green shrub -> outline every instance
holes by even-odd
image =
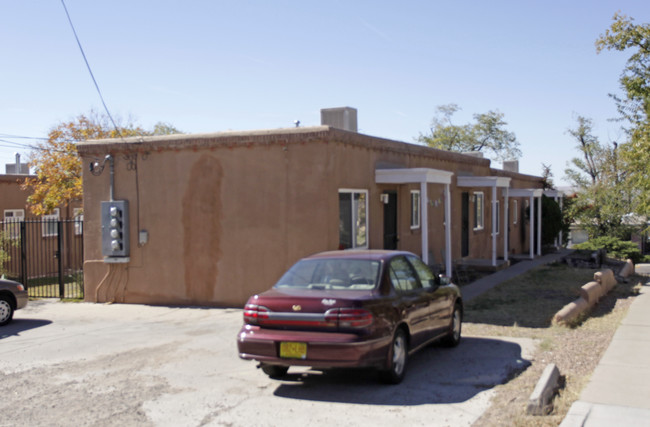
[[[624,241],[615,237],[605,236],[601,236],[573,246],[576,249],[593,251],[601,249],[605,249],[610,257],[624,260],[630,258],[635,264],[643,261],[645,257],[641,254],[640,250],[636,244],[630,241]]]

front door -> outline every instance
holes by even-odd
[[[398,238],[397,229],[397,192],[386,192],[382,194],[388,195],[388,203],[384,203],[384,249],[391,250],[397,249]]]
[[[462,206],[461,229],[461,257],[467,257],[469,254],[469,192],[462,192]]]

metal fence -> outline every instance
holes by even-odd
[[[83,220],[77,219],[40,219],[8,220],[1,223],[5,237],[3,250],[8,257],[3,264],[3,270],[8,278],[21,282],[28,289],[30,297],[43,298],[60,298],[75,299],[84,297],[83,280]]]

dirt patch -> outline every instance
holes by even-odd
[[[15,373],[4,374],[0,373],[0,383],[6,392],[22,395],[4,399],[0,403],[0,413],[11,414],[11,425],[45,425],[58,426],[81,425],[153,425],[142,408],[142,403],[173,391],[164,378],[146,373],[147,369],[160,363],[152,354],[167,355],[174,349],[169,344],[156,347],[129,351],[88,361],[59,363],[45,368],[41,367]],[[29,403],[29,410],[17,411],[15,405],[16,399]]]

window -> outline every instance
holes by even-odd
[[[495,234],[497,234],[498,235],[500,231],[500,202],[498,199],[496,202],[496,209],[495,213],[496,219],[496,223]]]
[[[513,224],[515,224],[516,225],[518,221],[518,202],[517,200],[513,200]]]
[[[422,285],[425,288],[433,288],[437,283],[435,276],[422,260],[416,257],[412,256],[408,256],[407,258],[415,269]]]
[[[407,292],[421,289],[421,285],[416,276],[416,273],[404,257],[396,257],[390,263],[390,278],[394,288],[398,292]]]
[[[42,226],[42,236],[45,237],[58,236],[58,228],[59,212],[59,208],[55,208],[51,214],[42,216],[43,221]]]
[[[24,221],[25,213],[24,209],[14,209],[10,210],[4,210],[4,218],[5,230],[8,234],[11,239],[16,239],[20,237],[20,222]]]
[[[77,235],[82,235],[83,233],[83,223],[84,217],[82,208],[74,208],[73,210],[74,228],[74,234]]]
[[[474,207],[474,230],[482,230],[484,227],[484,192],[475,192],[474,195],[475,206]]]
[[[411,202],[411,223],[410,228],[415,229],[420,228],[420,190],[413,190],[410,192]]]
[[[367,206],[368,194],[367,190],[339,190],[339,231],[340,249],[361,248],[367,248],[368,244],[367,239]]]

